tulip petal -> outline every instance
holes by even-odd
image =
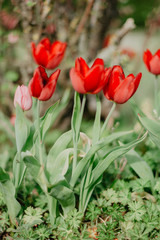
[[[18,103],[20,107],[21,105],[21,99],[22,95],[20,86],[18,86],[15,93],[14,100],[14,106],[16,107],[17,102]]]
[[[99,85],[101,85],[101,81],[103,81],[104,75],[104,66],[102,65],[95,65],[94,67],[90,68],[91,69],[87,72],[86,77],[84,82],[84,86],[87,92],[93,93],[95,91],[99,88]]]
[[[75,63],[75,67],[76,71],[80,73],[84,78],[89,70],[89,68],[86,62],[83,58],[80,57],[76,59]]]
[[[82,75],[77,71],[76,70],[75,68],[71,68],[70,73],[70,77],[73,87],[75,90],[76,91],[82,94],[83,94],[87,93],[84,87],[84,79]]]
[[[24,109],[25,111],[30,109],[32,105],[32,98],[29,92],[28,87],[27,87],[23,85],[21,87],[22,97],[21,102],[23,111]]]
[[[42,70],[39,70],[43,67],[39,67],[34,71],[34,75],[33,77],[30,81],[28,86],[30,94],[31,94],[31,96],[38,98],[40,95],[43,88],[43,81],[42,76],[41,74]]]
[[[58,77],[60,73],[60,69],[57,69],[50,77],[48,82],[42,90],[42,91],[38,99],[42,101],[46,101],[50,99],[52,96],[55,90],[57,81],[58,79]]]
[[[112,99],[113,101],[114,95],[115,93],[117,88],[123,80],[125,77],[123,70],[121,66],[119,66],[117,65],[113,67],[111,73],[110,77],[108,81],[108,83],[104,88],[104,93],[107,99],[108,98],[110,100]]]
[[[117,103],[122,104],[129,100],[133,95],[137,89],[139,85],[142,74],[140,72],[135,78],[133,74],[128,75],[124,81],[118,86],[114,95],[114,99],[113,100]]]
[[[160,57],[158,55],[154,55],[152,59],[150,61],[150,72],[156,75],[160,74]]]
[[[43,38],[40,42],[40,44],[45,45],[43,46],[47,49],[46,50],[50,51],[51,49],[51,44],[48,38]]]
[[[99,92],[107,85],[111,72],[112,68],[110,66],[108,69],[106,68],[104,73],[104,77],[102,77],[102,79],[100,83],[99,84],[98,88],[93,92],[91,93],[96,94]]]
[[[150,50],[147,49],[144,53],[143,56],[143,60],[148,70],[149,72],[150,70],[150,62],[152,58],[152,52],[151,54]]]
[[[65,43],[63,43],[59,41],[56,41],[52,44],[51,49],[49,53],[48,62],[46,66],[47,69],[53,69],[55,68],[59,65],[63,58],[65,53],[65,51],[67,44]]]
[[[46,67],[48,62],[49,54],[49,53],[43,44],[39,43],[36,48],[35,55],[35,59],[38,65],[43,65],[41,66]]]

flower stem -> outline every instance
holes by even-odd
[[[100,133],[101,137],[103,133],[106,128],[106,127],[113,112],[116,106],[116,103],[114,102],[109,113],[108,114],[108,115],[103,125],[101,131],[101,135]]]
[[[154,107],[156,111],[157,119],[159,117],[159,113],[158,102],[158,87],[157,76],[155,76],[154,83]]]
[[[39,157],[40,163],[43,167],[43,157],[42,146],[42,142],[40,128],[40,102],[41,101],[37,100],[37,122],[38,134],[39,148]]]
[[[86,96],[84,93],[83,98],[83,100],[82,101],[80,114],[79,119],[79,123],[77,127],[77,130],[79,136],[81,124],[84,111],[84,109],[86,101]],[[73,161],[72,176],[77,165],[77,149],[78,143],[78,139],[77,137],[76,141],[73,141],[74,147],[74,154]]]

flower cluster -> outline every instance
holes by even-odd
[[[129,74],[126,78],[121,66],[117,65],[109,68],[105,68],[103,60],[98,58],[96,59],[91,67],[89,67],[83,58],[80,57],[75,60],[75,67],[71,68],[70,73],[70,77],[74,90],[82,94],[96,94],[103,90],[104,95],[108,100],[113,101],[119,104],[123,104],[131,98],[136,91],[139,85],[141,78],[142,74],[140,73],[135,76],[133,74]],[[39,65],[35,71],[32,79],[30,80],[28,88],[24,86],[18,87],[15,95],[14,104],[18,103],[23,110],[29,110],[32,105],[31,97],[28,97],[29,95],[36,98],[41,101],[45,101],[49,100],[52,96],[55,90],[57,81],[60,73],[60,69],[58,69],[48,77],[44,69],[53,69],[57,67],[63,59],[65,52],[67,44],[59,41],[56,41],[51,44],[48,38],[43,38],[37,46],[32,41],[31,45],[33,57],[36,63]],[[157,51],[154,56],[148,49],[144,54],[143,58],[147,68],[150,72],[156,75],[160,74],[160,50]]]
[[[75,63],[75,67],[70,70],[70,76],[72,84],[74,88],[77,92],[85,94],[86,93],[96,94],[102,90],[103,90],[104,94],[107,99],[115,102],[120,104],[124,103],[129,100],[136,91],[139,85],[141,78],[142,74],[140,72],[136,77],[132,74],[131,74],[126,77],[125,76],[123,70],[121,66],[115,66],[112,68],[106,68],[104,67],[104,63],[102,59],[96,59],[90,69],[83,58],[77,58]]]
[[[29,110],[32,106],[32,100],[31,96],[36,98],[41,101],[45,101],[49,100],[52,96],[55,90],[57,81],[60,73],[60,69],[58,69],[48,77],[46,73],[45,68],[48,69],[53,69],[57,67],[63,59],[67,45],[66,44],[59,41],[56,41],[51,44],[48,38],[43,38],[40,42],[36,47],[34,43],[31,43],[33,57],[35,61],[39,66],[35,69],[33,76],[33,77],[30,81],[28,87],[23,85],[18,87],[15,94],[14,101],[14,103],[15,107],[17,102],[24,111],[25,111]]]

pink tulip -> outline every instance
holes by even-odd
[[[16,103],[20,104],[19,105],[22,109],[22,110],[26,111],[30,109],[32,106],[32,98],[30,94],[27,86],[21,85],[23,86],[18,86],[15,93],[14,100],[14,105],[16,108]]]

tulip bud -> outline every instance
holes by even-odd
[[[30,109],[32,106],[32,98],[30,94],[27,86],[21,85],[23,86],[18,86],[15,93],[14,100],[14,106],[16,107],[17,102],[19,105],[22,109],[22,110],[26,111]]]

